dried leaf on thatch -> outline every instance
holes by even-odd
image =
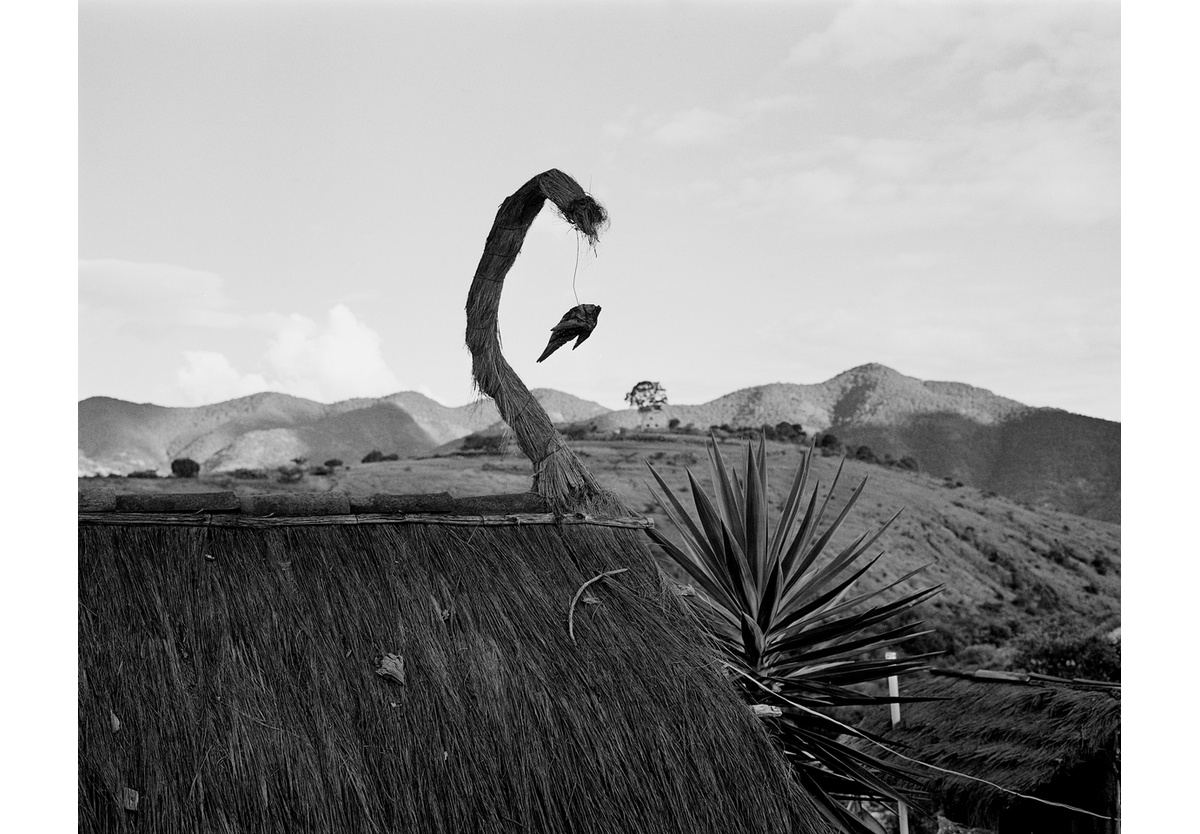
[[[403,656],[395,654],[388,654],[383,656],[379,666],[376,670],[377,675],[394,680],[403,685],[407,683],[405,673],[404,660]]]
[[[125,786],[122,790],[122,800],[124,809],[128,811],[137,811],[140,797],[138,791]]]
[[[542,362],[559,348],[575,337],[576,341],[573,350],[589,337],[597,325],[601,309],[600,305],[579,304],[566,312],[558,323],[551,330],[552,335],[545,349],[536,362]]]

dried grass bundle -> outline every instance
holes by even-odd
[[[630,511],[616,496],[601,487],[556,430],[545,411],[502,355],[498,322],[499,304],[505,276],[514,264],[529,228],[547,199],[556,206],[564,218],[594,245],[608,220],[606,210],[565,173],[553,169],[533,177],[500,205],[468,294],[466,342],[471,353],[474,381],[480,391],[495,400],[498,410],[512,430],[519,446],[534,465],[533,491],[547,499],[557,512],[589,512],[601,515],[628,515]]]

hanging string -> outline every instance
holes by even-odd
[[[1023,794],[984,779],[930,764],[904,755],[880,743],[867,738],[866,740],[893,755],[912,763],[951,775],[988,785],[1001,791],[1023,799],[1072,811],[1102,819],[1120,822],[1120,818],[1116,818],[1073,806]],[[745,672],[725,661],[722,665],[747,679],[767,692],[801,711],[809,713],[823,720],[831,722],[860,737],[857,730],[831,717],[794,702],[773,691]]]
[[[575,266],[572,281],[572,289],[575,296],[576,304],[578,307],[580,305],[580,301],[576,291],[576,279],[578,270],[580,255],[580,232],[576,229],[576,253]]]

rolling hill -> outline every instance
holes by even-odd
[[[446,407],[416,392],[402,392],[378,399],[362,398],[327,405],[283,394],[263,393],[207,406],[180,409],[94,396],[78,403],[80,475],[126,474],[144,469],[169,474],[171,460],[183,457],[194,459],[210,472],[276,467],[301,456],[317,463],[333,457],[354,462],[373,450],[408,458],[427,454],[441,444],[496,424],[499,415],[490,399],[458,407]],[[607,412],[601,405],[549,389],[537,389],[533,393],[553,417],[564,423]]]
[[[1048,408],[1033,408],[983,389],[955,382],[921,381],[875,363],[848,370],[825,382],[812,385],[778,383],[739,390],[702,405],[667,405],[659,412],[643,414],[634,409],[611,412],[580,424],[592,431],[604,432],[665,427],[673,420],[706,433],[710,426],[755,427],[799,422],[808,433],[831,432],[852,455],[862,445],[878,457],[914,457],[924,472],[1010,497],[1016,501],[1107,521],[1120,522],[1120,424]]]
[[[706,432],[710,426],[755,427],[797,422],[810,434],[825,432],[835,435],[852,457],[864,445],[878,458],[915,458],[922,472],[1006,496],[1024,504],[1120,523],[1120,424],[1046,408],[1034,408],[963,383],[919,380],[878,364],[867,364],[817,384],[774,383],[742,389],[701,405],[667,405],[659,412],[639,413],[637,409],[611,410],[560,391],[539,388],[533,392],[553,420],[599,435],[676,426]],[[209,471],[275,467],[302,456],[316,463],[332,457],[354,462],[373,449],[407,458],[456,451],[463,438],[476,433],[498,433],[504,428],[490,399],[451,408],[411,390],[376,399],[362,398],[326,405],[286,395],[266,393],[199,408],[170,408],[97,397],[79,403],[79,470],[81,475],[152,469],[166,474],[174,457],[191,457]]]
[[[992,425],[1029,408],[1020,403],[962,383],[922,381],[878,364],[867,364],[844,372],[819,384],[776,383],[741,389],[701,405],[668,405],[655,415],[641,415],[634,409],[612,412],[591,422],[605,431],[643,426],[665,427],[672,418],[705,430],[712,425],[751,426],[774,425],[780,422],[799,423],[810,433],[848,426],[893,426],[916,414],[953,413],[983,425]]]

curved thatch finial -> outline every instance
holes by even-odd
[[[500,205],[467,298],[467,345],[471,353],[474,381],[480,391],[493,398],[501,415],[513,431],[521,450],[534,464],[533,490],[561,511],[586,511],[608,515],[629,514],[618,498],[602,488],[568,446],[543,409],[501,353],[498,322],[499,304],[504,278],[515,261],[528,230],[547,198],[561,211],[562,215],[594,244],[607,220],[606,211],[567,174],[553,169],[533,177]]]

